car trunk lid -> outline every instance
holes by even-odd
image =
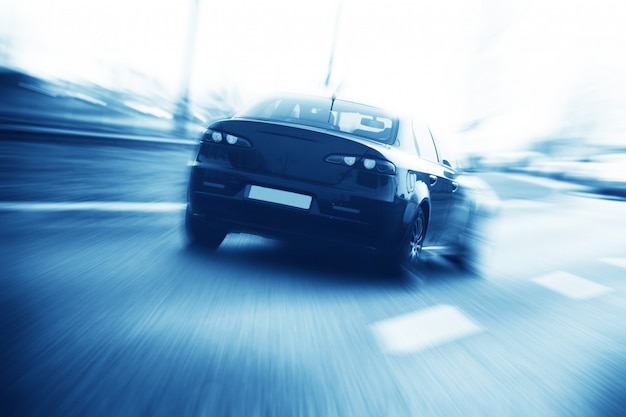
[[[351,172],[357,165],[350,166],[347,164],[328,162],[329,157],[336,162],[336,156],[355,157],[356,162],[367,156],[379,158],[379,153],[360,141],[350,139],[344,134],[327,129],[303,126],[287,123],[279,123],[232,119],[214,124],[210,129],[243,138],[251,145],[248,149],[234,146],[229,148],[229,160],[234,167],[241,170],[323,184],[337,184]]]

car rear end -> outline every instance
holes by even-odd
[[[403,217],[407,202],[397,196],[396,166],[366,141],[327,127],[304,126],[296,123],[238,118],[215,122],[203,135],[196,158],[191,168],[188,195],[188,209],[193,216],[231,232],[243,232],[285,238],[327,240],[370,248],[379,248],[397,244],[403,229]]]

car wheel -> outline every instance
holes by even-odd
[[[423,209],[419,207],[408,236],[402,248],[402,261],[405,267],[406,267],[410,270],[414,270],[419,262],[423,243],[426,231],[426,217]]]
[[[189,245],[193,247],[198,247],[214,251],[220,246],[226,236],[227,233],[223,230],[213,226],[209,226],[204,219],[194,217],[187,209],[185,216],[185,232]]]

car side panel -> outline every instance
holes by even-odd
[[[435,163],[428,163],[428,169],[419,173],[418,178],[428,185],[430,210],[428,222],[428,228],[424,245],[426,246],[438,244],[447,227],[448,215],[450,207],[450,202],[452,194],[452,187],[451,180],[445,175],[447,171],[443,166]]]

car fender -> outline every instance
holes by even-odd
[[[409,199],[409,204],[407,204],[403,218],[403,223],[407,226],[411,224],[416,215],[418,207],[426,203],[428,206],[427,210],[429,211],[429,201],[430,199],[429,188],[424,181],[419,180],[416,181],[414,189]],[[429,213],[426,213],[427,218]]]

